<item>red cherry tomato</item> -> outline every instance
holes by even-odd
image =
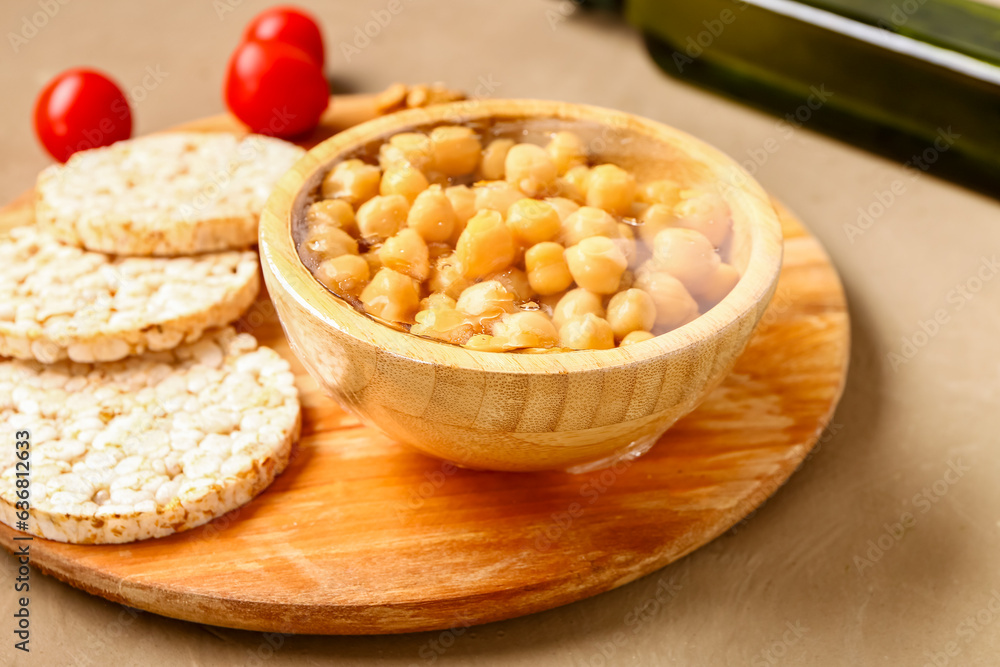
[[[289,137],[301,134],[315,127],[329,102],[329,88],[321,70],[310,57],[298,48],[282,42],[262,42],[252,41],[241,44],[233,54],[229,64],[225,91],[226,103],[230,110],[254,132],[281,137]]]
[[[261,12],[249,23],[244,33],[244,41],[279,41],[301,48],[321,69],[324,64],[324,48],[322,35],[317,22],[309,13],[292,6],[276,6]]]
[[[118,86],[110,79],[97,71],[86,69],[71,69],[60,74],[48,83],[37,98],[34,110],[34,127],[40,142],[57,161],[64,162],[74,153],[83,150],[105,146],[130,137],[132,129],[132,116],[128,101]]]

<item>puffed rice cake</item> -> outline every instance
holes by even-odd
[[[163,256],[248,248],[256,243],[259,216],[276,181],[306,152],[302,148],[281,140],[255,134],[240,138],[228,133],[162,133],[116,143],[110,146],[76,153],[63,165],[52,165],[39,174],[36,190],[36,221],[64,242],[98,252],[142,256]]]
[[[0,362],[0,442],[9,443],[0,449],[0,521],[17,528],[17,457],[14,445],[17,431],[30,430],[30,510],[26,532],[57,541],[84,544],[121,543],[166,535],[194,528],[248,502],[283,472],[300,431],[301,409],[289,364],[270,348],[258,346],[253,336],[226,328],[168,352],[149,353],[114,363],[80,364],[65,361],[52,365],[20,361]]]
[[[240,317],[254,302],[260,287],[258,255],[253,251],[233,251],[174,258],[116,257],[64,245],[33,225],[12,229],[6,237],[0,236],[0,355],[49,363],[65,359],[81,362],[112,361],[143,352],[166,350],[197,339],[206,329],[227,325]]]

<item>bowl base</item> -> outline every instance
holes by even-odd
[[[583,474],[600,470],[633,461],[649,451],[656,443],[671,424],[661,431],[653,435],[646,436],[633,441],[607,457],[595,461],[591,461],[566,468],[565,472],[573,474]]]

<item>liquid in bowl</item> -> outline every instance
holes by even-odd
[[[437,126],[406,131],[375,141],[332,164],[301,204],[294,236],[301,260],[328,289],[379,323],[431,339],[482,351],[557,352],[631,345],[683,326],[716,305],[737,283],[740,272],[729,262],[732,219],[726,202],[708,186],[687,188],[665,174],[639,181],[627,169],[593,158],[608,133],[588,124],[538,120]]]

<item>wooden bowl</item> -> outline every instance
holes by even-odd
[[[353,127],[316,146],[278,183],[260,220],[260,252],[267,287],[293,350],[324,389],[349,410],[398,441],[465,467],[512,471],[551,469],[588,470],[646,452],[675,421],[695,408],[732,368],[773,294],[781,266],[782,238],[779,221],[763,189],[733,160],[691,136],[658,123],[616,111],[568,103],[528,100],[490,100],[461,102],[396,113]],[[478,352],[412,335],[373,321],[327,290],[298,258],[292,232],[309,197],[331,165],[398,132],[454,123],[499,124],[510,122],[535,131],[562,125],[579,132],[598,161],[611,161],[635,173],[639,181],[668,176],[686,186],[715,185],[732,209],[734,229],[729,258],[743,276],[730,294],[706,313],[674,331],[625,348],[540,354]]]

